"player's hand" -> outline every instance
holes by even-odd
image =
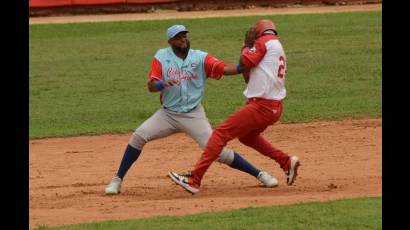
[[[164,87],[170,87],[176,85],[177,85],[181,82],[179,80],[175,79],[171,79],[164,82]]]
[[[249,28],[245,34],[244,42],[243,43],[243,47],[245,47],[252,48],[256,39],[256,28],[252,26],[252,27]]]

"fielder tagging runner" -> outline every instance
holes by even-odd
[[[105,189],[105,194],[118,194],[125,175],[131,166],[138,158],[145,144],[153,140],[166,137],[177,132],[183,132],[190,136],[197,142],[201,149],[204,149],[212,132],[212,129],[205,114],[204,109],[200,103],[204,95],[205,81],[208,77],[219,80],[223,75],[234,75],[240,73],[239,66],[232,65],[228,65],[203,51],[190,49],[190,43],[187,37],[188,30],[182,25],[175,25],[167,29],[167,37],[170,47],[158,50],[151,63],[151,69],[149,75],[148,88],[150,92],[160,92],[160,98],[162,107],[139,127],[135,131],[132,135],[127,146],[117,173]],[[267,187],[274,187],[278,184],[276,178],[267,173],[256,168],[237,153],[232,150],[225,148],[220,148],[219,152],[215,153],[215,159],[234,168],[254,176]]]
[[[282,113],[283,105],[282,101],[286,95],[285,83],[286,63],[286,57],[282,46],[277,35],[276,27],[272,21],[268,20],[259,20],[246,34],[241,56],[240,63],[247,86],[243,94],[247,97],[246,105],[236,112],[231,115],[220,125],[214,130],[201,157],[197,162],[194,168],[191,172],[183,174],[178,174],[174,172],[169,172],[169,177],[175,182],[193,194],[199,192],[202,178],[212,163],[218,158],[221,151],[228,142],[236,138],[242,143],[256,150],[260,153],[276,161],[285,172],[287,177],[287,184],[292,185],[296,178],[298,168],[300,164],[298,157],[289,155],[274,147],[260,135],[266,128],[278,121]]]

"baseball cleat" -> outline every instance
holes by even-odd
[[[199,187],[195,185],[189,183],[189,178],[191,175],[189,172],[184,174],[178,174],[174,172],[169,172],[168,175],[175,183],[181,186],[188,191],[193,194],[197,194],[195,193],[199,192]]]
[[[300,165],[300,163],[298,157],[294,156],[293,155],[290,159],[290,165],[289,169],[286,173],[287,179],[287,184],[291,186],[296,179],[297,175],[297,171]]]
[[[265,187],[276,187],[278,184],[278,180],[274,177],[268,173],[264,171],[261,171],[257,177],[257,179],[263,183]]]
[[[110,195],[114,195],[120,193],[121,186],[122,182],[122,179],[117,176],[114,176],[111,181],[107,186],[105,189],[105,194]]]

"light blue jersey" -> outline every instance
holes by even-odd
[[[175,112],[184,113],[188,112],[195,108],[200,102],[204,94],[206,77],[205,66],[205,59],[208,53],[198,50],[190,49],[187,57],[183,60],[175,55],[171,47],[157,50],[155,57],[162,65],[162,76],[164,81],[173,79],[178,81],[179,83],[171,87],[164,88],[161,92],[163,106],[167,109]]]

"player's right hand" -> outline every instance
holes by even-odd
[[[164,82],[164,87],[170,87],[176,85],[178,85],[180,83],[179,80],[175,79],[171,79]]]
[[[243,48],[248,47],[248,48],[252,48],[256,39],[256,28],[253,26],[246,31],[244,40],[243,44]]]

